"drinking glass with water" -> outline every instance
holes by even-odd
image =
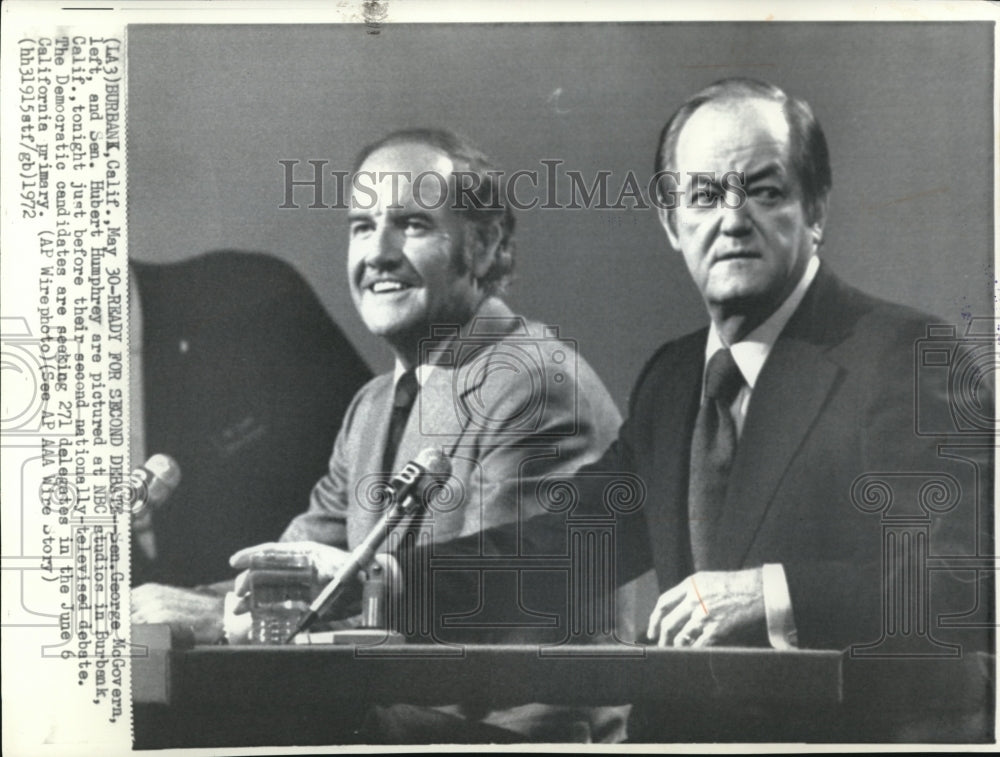
[[[249,639],[251,644],[284,644],[308,611],[317,585],[317,572],[311,556],[307,551],[266,550],[251,556],[249,574],[250,596],[252,624]]]

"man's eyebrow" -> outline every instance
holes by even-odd
[[[357,211],[351,210],[348,215],[348,221],[351,222],[364,220],[368,220],[371,218],[371,214],[367,212],[361,211]]]
[[[749,184],[759,180],[775,177],[784,178],[785,172],[780,163],[775,162],[771,162],[747,175],[745,179],[745,184]]]
[[[406,208],[395,209],[391,214],[395,221],[400,221],[419,220],[431,224],[435,223],[434,218],[428,213],[423,211],[417,210],[412,211]]]

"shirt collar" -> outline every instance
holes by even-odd
[[[425,363],[416,367],[414,371],[418,386],[422,388],[435,367],[435,365],[430,363]],[[395,385],[407,370],[397,358],[394,368],[394,372],[393,385]]]
[[[778,337],[801,302],[819,270],[820,262],[818,255],[813,255],[797,285],[783,303],[771,316],[739,342],[728,347],[748,386],[752,390],[767,358]],[[726,348],[713,321],[710,326],[705,353],[705,364],[717,350]]]

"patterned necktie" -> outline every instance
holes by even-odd
[[[709,542],[725,499],[729,473],[735,453],[737,441],[736,427],[729,408],[743,384],[743,378],[729,350],[720,348],[711,358],[706,368],[704,397],[697,416],[692,439],[688,499],[688,511],[692,553],[695,571],[706,569]]]
[[[383,459],[383,471],[391,472],[394,464],[397,451],[419,388],[414,371],[410,369],[400,377],[396,384],[386,444]]]

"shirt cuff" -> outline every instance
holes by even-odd
[[[770,645],[776,649],[791,649],[797,647],[797,635],[786,576],[781,563],[762,565],[762,578],[767,632]]]
[[[248,644],[252,623],[252,617],[250,611],[237,615],[235,609],[239,599],[233,590],[225,593],[223,615],[223,636],[228,644]]]

